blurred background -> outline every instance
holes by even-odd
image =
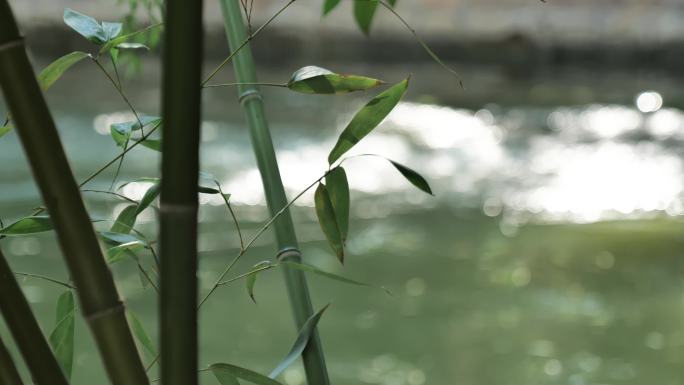
[[[429,197],[409,186],[395,170],[378,158],[357,158],[346,163],[352,189],[352,218],[346,266],[338,265],[316,222],[309,193],[292,210],[306,263],[391,289],[393,297],[379,290],[347,286],[313,276],[310,281],[316,308],[333,301],[320,326],[333,384],[426,385],[610,385],[680,385],[684,366],[684,150],[684,2],[677,0],[399,0],[397,9],[439,55],[458,70],[465,86],[433,62],[393,15],[380,11],[369,39],[355,28],[349,1],[321,19],[322,0],[299,0],[253,43],[262,82],[285,82],[296,68],[315,64],[339,72],[374,76],[394,83],[413,73],[409,94],[382,125],[352,152],[382,154],[416,169],[428,178],[437,196]],[[240,283],[220,289],[201,312],[203,353],[200,366],[224,361],[267,372],[286,354],[295,336],[281,275],[273,270],[258,276],[255,306]],[[292,197],[326,171],[326,156],[343,127],[374,92],[336,97],[299,95],[268,87],[263,92],[286,188]],[[81,62],[46,94],[77,177],[81,180],[119,153],[109,135],[109,124],[132,120],[126,106],[92,63]],[[234,88],[206,90],[202,169],[215,175],[230,194],[245,234],[253,233],[268,219],[260,181]],[[65,6],[101,19],[117,21],[129,7],[112,1],[12,0],[37,70],[72,50],[95,50],[60,22]],[[15,132],[0,140],[0,217],[7,225],[41,203]],[[201,212],[201,282],[205,291],[239,248],[237,235],[222,202],[203,196]],[[15,270],[68,279],[52,233],[1,241]],[[159,52],[141,53],[141,62],[124,81],[124,89],[139,111],[159,116]],[[154,337],[156,332],[154,291],[142,288],[135,265],[122,262],[113,267],[123,296]],[[74,385],[107,383],[87,329],[77,320]],[[62,288],[28,277],[22,284],[46,332],[54,326],[54,303]],[[207,72],[228,55],[217,4],[207,0]],[[158,156],[149,150],[138,149],[126,157],[121,182],[158,174]],[[125,206],[104,194],[84,193],[93,217],[113,219]],[[241,272],[275,254],[269,233],[243,261]],[[254,26],[266,21],[285,1],[255,0]],[[286,385],[304,384],[303,370],[296,365],[283,375]],[[153,237],[155,212],[149,208],[141,218],[140,229]],[[149,184],[132,182],[121,191],[138,200]],[[114,168],[95,180],[89,188],[107,190]],[[231,68],[226,68],[216,81],[232,81]],[[204,384],[214,383],[209,374],[203,374]]]

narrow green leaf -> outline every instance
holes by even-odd
[[[52,348],[56,358],[67,379],[71,378],[73,364],[74,350],[74,322],[75,306],[72,291],[68,290],[58,298],[56,310],[56,325],[49,337],[49,342]]]
[[[160,193],[160,185],[158,182],[150,186],[140,201],[137,207],[136,212],[136,216],[146,209],[156,198]]]
[[[348,235],[350,208],[350,195],[348,182],[345,170],[341,167],[335,167],[326,177],[326,186],[335,215],[343,243],[346,241]]]
[[[354,7],[353,11],[355,19],[360,29],[367,35],[370,33],[370,29],[374,15],[375,15],[378,6],[378,2],[373,0],[354,0]]]
[[[341,234],[330,197],[325,185],[319,184],[314,197],[316,211],[319,223],[323,232],[326,236],[327,240],[340,262],[344,263],[344,248]]]
[[[134,32],[114,38],[102,46],[98,54],[103,54],[110,51],[113,48],[118,46],[123,43],[127,42],[140,35],[151,30],[158,28],[162,26],[162,24],[155,24]]]
[[[339,5],[340,1],[341,0],[325,0],[325,2],[323,8],[323,13],[324,17],[326,15]]]
[[[106,43],[108,39],[107,37],[107,33],[101,24],[91,17],[67,8],[64,12],[63,19],[66,25],[67,25],[93,43],[100,45]]]
[[[0,235],[9,236],[17,236],[42,232],[53,230],[53,226],[49,216],[29,216],[21,219],[1,229],[0,230]]]
[[[8,133],[13,129],[13,127],[9,125],[5,126],[0,127],[0,138],[7,134]]]
[[[359,286],[382,289],[384,291],[391,296],[391,292],[387,288],[380,286],[376,286],[366,283],[358,281],[348,278],[332,273],[321,270],[313,266],[305,264],[288,261],[284,261],[279,263],[281,265],[299,270],[306,272],[312,273],[323,276],[330,279],[349,284]]]
[[[382,122],[399,102],[405,93],[409,82],[409,77],[378,95],[367,104],[356,114],[340,136],[335,146],[329,155],[328,160],[331,165]]]
[[[246,287],[249,295],[253,302],[256,303],[256,300],[254,294],[254,288],[258,272],[263,271],[263,267],[269,266],[271,265],[270,261],[263,261],[258,263],[253,266],[253,270],[247,273],[246,280]]]
[[[221,385],[240,385],[240,384],[237,378],[231,373],[227,371],[221,370],[212,370],[213,373],[220,384]]]
[[[89,54],[80,51],[76,51],[63,56],[53,62],[40,72],[38,76],[38,81],[43,91],[47,91],[69,68],[83,59],[89,56]]]
[[[140,241],[132,241],[134,242],[125,243],[112,247],[106,250],[107,258],[107,262],[110,264],[114,264],[124,260],[129,259],[138,260],[135,252],[143,249],[146,247],[144,242]]]
[[[119,61],[119,49],[118,49],[115,47],[111,49],[110,48],[109,53],[110,55],[113,60],[115,65],[118,65]]]
[[[365,90],[384,84],[381,80],[355,75],[345,75],[334,73],[324,68],[313,66],[307,66],[298,70],[293,74],[288,82],[287,86],[290,90],[307,94],[339,94]]]
[[[110,229],[110,232],[115,233],[121,233],[126,234],[130,233],[135,224],[137,217],[137,209],[138,205],[134,204],[126,206],[118,216]]]
[[[159,152],[161,152],[161,140],[153,139],[147,139],[141,142],[141,144],[145,147],[153,150]]]
[[[208,187],[199,186],[198,188],[198,192],[202,194],[214,195],[220,193],[218,189],[216,189]]]
[[[257,385],[282,385],[281,383],[261,374],[248,369],[233,365],[224,363],[217,363],[211,365],[209,368],[219,381],[227,375],[242,379]],[[222,385],[226,385],[223,382]]]
[[[146,246],[150,246],[144,240],[134,235],[127,233],[119,233],[108,231],[110,232],[99,232],[100,237],[106,242],[110,244],[117,245],[134,242],[140,242]]]
[[[136,49],[141,49],[150,50],[150,48],[144,44],[138,43],[123,43],[116,45],[116,47],[114,48],[121,49],[129,49],[127,50]]]
[[[318,323],[325,310],[329,307],[329,303],[316,313],[314,314],[305,322],[300,331],[297,338],[290,351],[286,356],[269,375],[270,378],[275,378],[279,375],[297,359],[302,353],[308,344],[311,338],[314,334]]]
[[[408,181],[416,187],[427,194],[434,195],[426,179],[419,174],[415,171],[401,164],[394,161],[387,159]]]
[[[157,351],[149,335],[146,331],[144,326],[134,312],[127,308],[126,312],[128,316],[129,322],[132,331],[137,340],[147,353],[149,358],[155,358],[157,355]]]

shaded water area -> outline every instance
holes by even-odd
[[[349,286],[312,275],[309,279],[316,308],[332,302],[320,325],[333,384],[434,385],[679,384],[684,367],[684,230],[682,196],[684,188],[684,94],[681,80],[649,70],[611,73],[572,68],[525,73],[497,68],[462,68],[466,89],[430,63],[381,65],[318,63],[334,70],[378,76],[392,83],[413,72],[412,86],[405,100],[378,130],[362,142],[352,153],[378,153],[413,167],[428,178],[437,197],[429,197],[412,188],[382,159],[361,157],[345,162],[353,191],[349,254],[344,268],[337,263],[315,220],[310,193],[292,208],[306,263],[391,289],[393,297],[380,290]],[[295,336],[281,275],[275,270],[259,275],[256,288],[257,305],[251,302],[241,281],[220,289],[201,310],[201,366],[224,361],[267,372],[286,354]],[[336,97],[293,95],[282,89],[263,89],[286,188],[291,198],[326,170],[326,156],[340,130],[371,94]],[[118,153],[107,133],[109,124],[132,119],[122,102],[96,70],[84,62],[47,93],[72,165],[80,181]],[[232,197],[244,234],[252,234],[268,219],[248,135],[233,89],[212,89],[205,92],[202,169],[216,176]],[[201,197],[201,285],[204,293],[239,249],[238,238],[224,206],[213,197]],[[41,203],[14,132],[0,140],[0,217],[7,225]],[[34,236],[4,239],[1,244],[15,270],[68,280],[52,232]],[[134,264],[124,260],[113,266],[121,294],[156,338],[154,290],[142,287]],[[106,384],[103,370],[83,322],[77,321],[74,384]],[[158,115],[158,63],[148,62],[140,75],[124,84],[135,106],[146,114]],[[22,283],[45,331],[53,328],[55,300],[62,288],[28,277]],[[137,148],[126,159],[120,182],[157,175],[158,154]],[[101,193],[85,192],[92,217],[106,220],[94,226],[104,229],[125,204]],[[234,274],[274,255],[272,234],[266,233],[244,259]],[[294,68],[267,68],[260,73],[262,81],[284,81]],[[140,218],[139,229],[153,238],[155,211],[149,208]],[[304,384],[303,372],[297,365],[283,375],[287,385]],[[133,182],[120,191],[138,200],[149,184]],[[108,190],[114,170],[110,169],[87,187]],[[203,384],[215,383],[208,373],[202,375]],[[142,252],[142,262],[149,267],[152,258]]]

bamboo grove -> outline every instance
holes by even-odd
[[[309,385],[329,385],[323,343],[316,329],[328,305],[313,306],[306,280],[307,272],[352,285],[374,286],[303,264],[289,208],[306,192],[314,189],[315,213],[333,256],[342,264],[349,256],[346,249],[351,204],[347,173],[343,166],[348,152],[378,126],[407,93],[409,77],[390,84],[372,77],[342,74],[312,65],[304,66],[282,83],[259,83],[249,43],[297,0],[289,0],[259,28],[251,28],[252,0],[219,0],[229,44],[227,58],[203,78],[203,52],[202,1],[169,0],[160,5],[164,21],[136,30],[126,23],[100,21],[71,9],[64,10],[64,23],[92,44],[92,52],[75,51],[64,55],[35,75],[22,37],[7,0],[0,0],[0,84],[9,112],[0,130],[0,137],[14,132],[18,135],[45,205],[32,213],[0,228],[0,250],[4,247],[2,238],[17,237],[54,230],[70,277],[68,282],[28,273],[23,274],[47,280],[64,289],[56,304],[56,327],[44,335],[5,257],[0,251],[0,309],[12,339],[0,341],[0,383],[22,384],[17,366],[7,347],[14,343],[35,384],[69,384],[74,368],[75,317],[82,317],[88,325],[112,385],[144,385],[157,380],[152,368],[159,365],[162,385],[197,385],[201,373],[210,371],[221,385],[244,383],[275,385],[286,368],[301,357]],[[269,375],[227,363],[199,362],[198,315],[204,303],[222,286],[241,280],[253,300],[257,274],[277,268],[283,273],[298,334],[289,352]],[[283,92],[337,96],[383,88],[349,120],[328,156],[327,171],[289,200],[285,193],[260,91],[263,86],[283,87]],[[245,115],[271,218],[250,237],[243,234],[229,196],[216,178],[200,170],[200,133],[203,89],[233,86]],[[121,153],[80,182],[74,177],[44,95],[66,71],[81,62],[89,62],[100,71],[134,119],[111,124],[110,136]],[[222,271],[215,272],[217,278],[206,293],[200,293],[198,282],[198,213],[200,193],[220,196],[240,238],[240,250]],[[161,116],[143,114],[131,103],[122,86],[118,70],[120,54],[148,48],[145,44],[149,36],[162,34],[162,69]],[[159,342],[155,343],[135,315],[122,303],[110,266],[117,263],[133,263],[139,271],[144,285],[154,288],[160,304],[158,320]],[[139,179],[151,185],[140,200],[133,200],[119,192],[129,181],[116,181],[130,151],[152,151],[161,155],[160,174]],[[109,191],[99,191],[127,204],[112,221],[93,220],[87,211],[82,196],[88,184],[108,170],[116,170]],[[396,1],[354,0],[354,16],[360,29],[368,35],[375,13],[384,8],[404,24],[435,62],[452,72],[394,9]],[[272,229],[275,237],[275,254],[271,260],[258,263],[248,271],[234,272],[234,268],[261,236]],[[418,189],[432,195],[428,182],[413,169],[377,154],[364,154],[351,157],[380,157]],[[159,236],[147,234],[136,226],[139,214],[156,206],[158,200]],[[236,83],[224,84],[211,82],[229,64],[233,65]],[[322,14],[327,15],[337,7],[341,0],[324,0]]]

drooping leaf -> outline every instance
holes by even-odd
[[[103,54],[110,51],[112,48],[116,47],[121,44],[127,42],[140,35],[151,30],[158,28],[162,26],[162,24],[156,24],[147,27],[141,30],[136,31],[125,35],[119,36],[111,40],[102,46],[98,54]]]
[[[329,194],[325,185],[319,184],[316,190],[314,198],[316,211],[319,223],[323,232],[327,238],[328,242],[335,253],[340,262],[344,263],[344,248],[341,234]]]
[[[348,233],[349,223],[350,201],[350,195],[348,182],[345,170],[341,167],[337,167],[326,175],[326,186],[335,215],[343,243],[346,241]]]
[[[136,212],[136,216],[146,209],[156,198],[160,193],[160,185],[158,182],[150,186],[140,201],[137,207]]]
[[[409,82],[409,77],[388,89],[375,97],[358,112],[347,126],[340,136],[335,146],[329,155],[328,160],[331,165],[382,122],[385,118],[394,108],[399,102],[405,93]]]
[[[324,17],[326,15],[339,5],[340,1],[341,0],[325,0],[323,8],[323,13]]]
[[[379,288],[383,290],[387,293],[391,295],[390,291],[384,287],[380,286],[376,286],[341,276],[333,273],[327,272],[310,265],[289,261],[283,261],[278,264],[288,267],[306,272],[307,272],[316,274],[327,278],[352,285],[359,286],[374,288]]]
[[[63,56],[53,62],[40,72],[38,76],[38,81],[43,91],[47,91],[69,68],[83,59],[89,56],[89,54],[80,51],[76,51]]]
[[[135,314],[134,312],[127,308],[126,312],[128,316],[129,322],[131,326],[131,330],[139,343],[144,349],[150,358],[153,358],[157,356],[157,351],[149,335],[146,331],[144,326]]]
[[[263,268],[267,266],[271,266],[270,261],[263,261],[254,265],[252,270],[247,273],[246,280],[246,287],[249,295],[253,302],[256,303],[256,300],[254,294],[254,288],[258,272],[263,271]]]
[[[118,233],[129,234],[134,226],[137,218],[137,204],[132,204],[125,207],[122,211],[117,217],[114,223],[110,229],[110,232],[114,233]]]
[[[324,68],[313,66],[308,66],[300,69],[293,73],[287,85],[290,90],[307,94],[338,94],[351,92],[365,90],[384,84],[381,80],[355,75],[345,75],[334,73]]]
[[[49,337],[49,342],[52,348],[56,358],[67,379],[70,379],[73,365],[74,349],[74,319],[75,309],[74,300],[72,292],[69,289],[58,298],[56,310],[56,325]]]
[[[353,8],[354,17],[360,29],[367,35],[370,33],[370,28],[379,3],[375,0],[355,0],[354,3],[354,10]]]
[[[433,193],[426,179],[419,174],[415,171],[401,164],[394,161],[387,159],[409,182],[422,191],[428,194],[433,195]]]
[[[211,365],[209,368],[220,382],[222,377],[224,379],[226,374],[249,382],[258,385],[282,385],[281,383],[261,374],[248,369],[233,365],[224,363],[217,363]]]
[[[13,127],[9,125],[5,125],[7,126],[1,126],[0,129],[0,138],[2,137],[8,133],[13,129]]]
[[[240,385],[240,384],[237,378],[233,374],[228,371],[224,370],[212,370],[213,373],[220,385]]]
[[[132,241],[134,242],[125,243],[112,247],[106,250],[107,257],[106,259],[108,264],[114,264],[127,259],[131,259],[138,260],[135,252],[143,249],[146,247],[144,242],[140,241]]]
[[[269,375],[270,378],[275,378],[279,375],[297,359],[302,353],[308,344],[316,329],[318,323],[325,310],[329,307],[329,303],[316,313],[309,317],[300,330],[297,338],[290,351],[286,356]]]
[[[21,219],[1,229],[0,230],[0,235],[9,236],[18,236],[49,231],[53,229],[53,225],[49,216],[29,216]]]
[[[141,144],[145,147],[153,150],[159,152],[161,152],[161,140],[153,139],[144,139]]]
[[[106,43],[108,39],[107,37],[107,33],[101,24],[91,17],[68,8],[64,10],[63,20],[67,25],[93,43],[100,45]]]

